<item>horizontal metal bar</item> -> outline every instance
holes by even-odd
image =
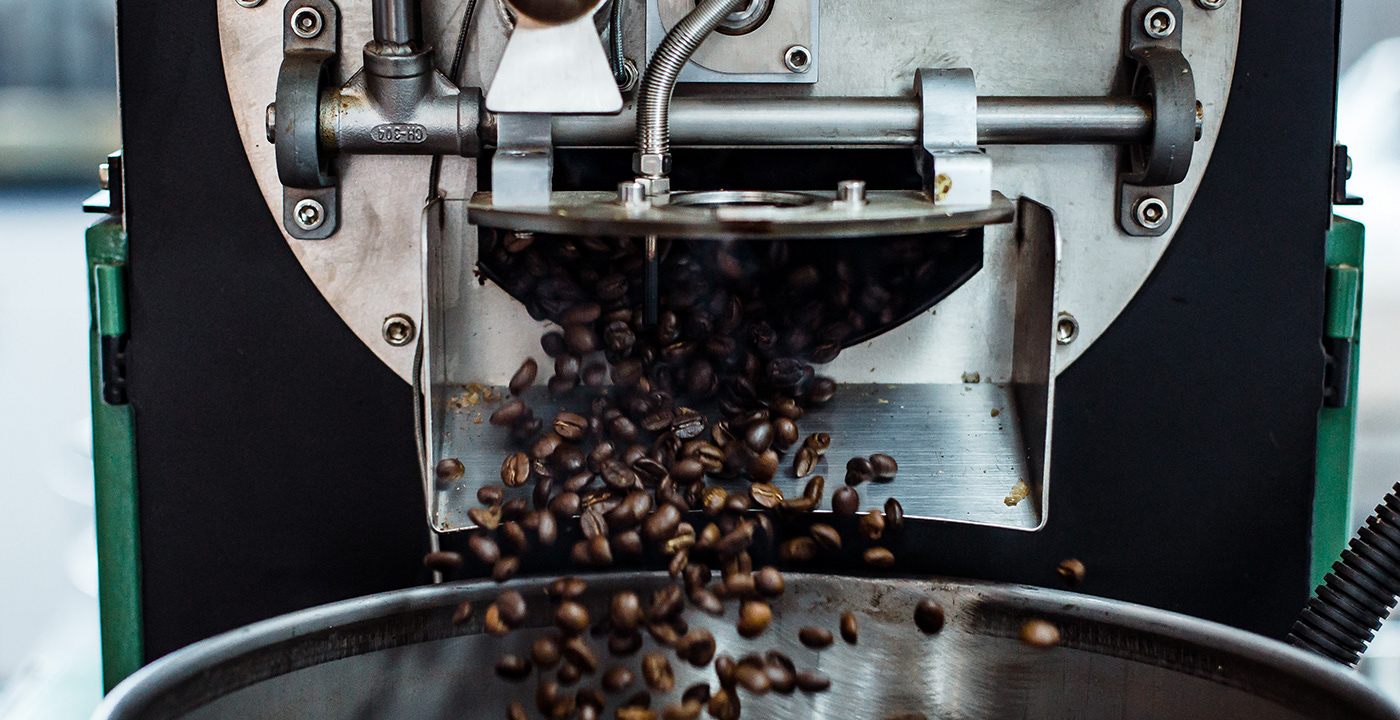
[[[903,147],[918,143],[922,110],[916,98],[848,97],[844,98],[767,99],[674,98],[669,119],[673,147]],[[985,97],[978,99],[978,141],[982,144],[1132,144],[1145,142],[1152,132],[1152,116],[1147,101],[1129,98]],[[553,122],[553,140],[558,147],[631,147],[634,143],[636,120],[634,108],[612,116],[557,116]]]

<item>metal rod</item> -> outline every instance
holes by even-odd
[[[918,143],[922,109],[917,98],[720,99],[720,98],[672,98],[670,110],[670,133],[672,146],[709,147],[725,146],[814,147],[904,147]],[[1129,98],[985,97],[978,100],[978,137],[981,144],[1134,144],[1146,141],[1153,129],[1148,101]],[[637,123],[634,108],[612,116],[555,116],[552,136],[557,147],[632,147]]]
[[[420,37],[420,29],[418,0],[374,0],[372,8],[373,22],[373,34],[376,42],[400,45],[416,44]]]

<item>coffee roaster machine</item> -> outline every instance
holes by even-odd
[[[1339,2],[1221,0],[749,0],[218,0],[212,3],[119,2],[124,151],[112,157],[92,208],[111,214],[88,233],[94,302],[93,371],[105,657],[109,683],[187,643],[279,613],[428,581],[419,559],[431,545],[460,545],[479,485],[494,481],[506,440],[482,419],[523,356],[538,356],[549,297],[491,254],[542,237],[626,244],[639,256],[629,291],[650,318],[682,249],[722,244],[766,257],[759,282],[800,286],[767,309],[793,350],[841,385],[833,402],[803,419],[803,431],[829,431],[834,459],[886,451],[901,463],[896,481],[869,489],[869,506],[897,495],[910,519],[896,571],[1062,588],[1061,561],[1083,562],[1082,593],[1150,605],[1282,639],[1347,541],[1362,230],[1331,213],[1346,197],[1347,154],[1332,143]],[[848,282],[835,260],[892,273],[885,287]],[[462,480],[442,484],[425,471],[446,457],[464,462]],[[822,272],[794,273],[803,258]]]

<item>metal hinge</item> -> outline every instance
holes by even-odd
[[[1325,320],[1323,339],[1323,346],[1326,356],[1326,364],[1324,380],[1324,406],[1329,407],[1346,407],[1350,401],[1353,350],[1357,336],[1357,322],[1359,310],[1361,273],[1360,268],[1346,264],[1334,264],[1327,267]]]
[[[98,171],[100,190],[84,201],[83,208],[84,212],[114,215],[121,215],[123,211],[122,158],[122,150],[119,149],[108,156],[107,160],[99,165]]]
[[[124,265],[112,264],[98,264],[94,267],[95,307],[99,340],[98,354],[101,377],[101,395],[104,402],[110,405],[127,405],[127,365],[126,361],[127,331],[127,312]]]
[[[1364,202],[1363,198],[1349,195],[1347,189],[1347,183],[1352,175],[1352,162],[1349,156],[1347,146],[1342,144],[1335,144],[1332,168],[1332,205],[1362,205]]]

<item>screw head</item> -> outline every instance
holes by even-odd
[[[275,144],[276,140],[276,103],[271,103],[266,107],[265,114],[265,132],[268,142]]]
[[[1149,196],[1138,200],[1134,207],[1134,218],[1138,225],[1146,229],[1153,230],[1160,228],[1167,223],[1170,217],[1170,212],[1165,202],[1158,198]]]
[[[1144,30],[1152,38],[1161,39],[1169,37],[1174,33],[1177,23],[1176,16],[1167,7],[1154,7],[1147,12],[1144,18]]]
[[[238,5],[245,8],[252,8],[257,7],[263,4],[264,0],[234,0]]]
[[[324,18],[317,9],[310,7],[303,7],[296,10],[293,14],[290,21],[291,28],[294,34],[303,39],[312,39],[319,35],[324,26]]]
[[[294,206],[293,217],[298,227],[305,231],[315,230],[323,224],[325,219],[325,208],[320,202],[312,198],[304,198]]]
[[[383,340],[392,346],[399,347],[405,346],[414,340],[416,336],[416,326],[412,318],[405,314],[400,313],[386,317],[382,327]]]
[[[1208,10],[1215,10],[1219,9],[1225,5],[1226,0],[1196,0],[1197,4],[1202,8]]]
[[[1079,333],[1079,325],[1076,319],[1070,314],[1066,312],[1060,312],[1057,318],[1055,334],[1057,343],[1061,345],[1068,345],[1076,339]]]
[[[793,45],[786,49],[783,58],[785,67],[792,72],[797,73],[806,73],[810,68],[812,60],[810,49],[802,45]]]

